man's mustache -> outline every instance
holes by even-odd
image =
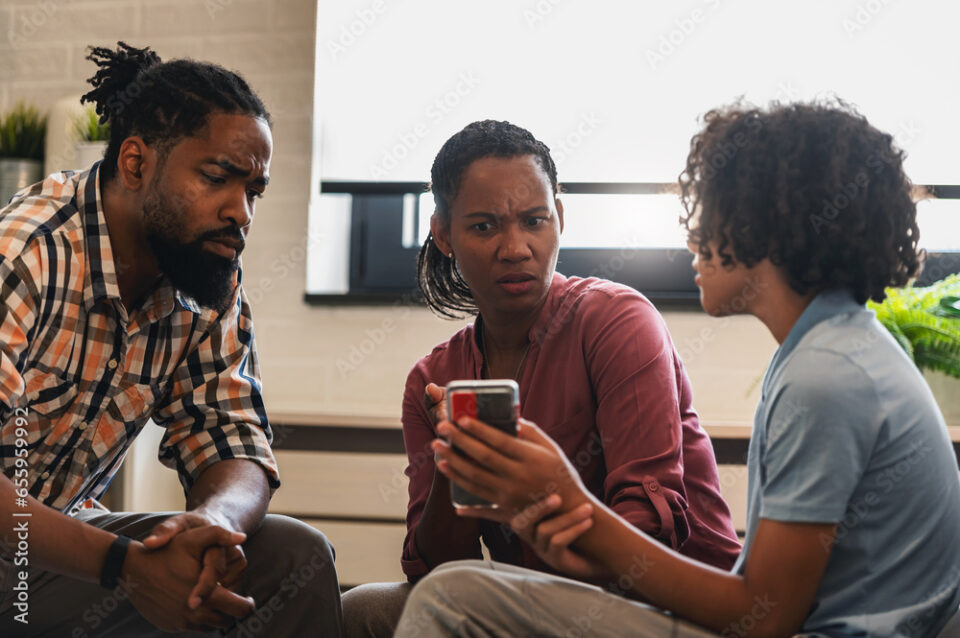
[[[199,245],[205,241],[218,241],[225,240],[237,246],[238,252],[242,251],[245,246],[245,238],[238,228],[234,227],[227,228],[204,232],[192,243]]]

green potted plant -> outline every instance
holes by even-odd
[[[16,192],[42,179],[45,136],[46,132],[46,116],[41,114],[37,108],[20,102],[12,110],[0,116],[0,206],[4,206]]]
[[[88,105],[74,122],[74,129],[77,137],[76,152],[77,162],[78,167],[87,168],[95,162],[103,158],[110,136],[110,128],[109,123],[101,123],[93,105]]]
[[[888,330],[921,370],[936,370],[960,379],[960,274],[954,274],[925,287],[891,288],[887,290],[887,297],[882,303],[868,302],[868,306],[875,311],[878,319]]]

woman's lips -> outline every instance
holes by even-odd
[[[505,291],[510,294],[515,295],[523,294],[531,290],[536,285],[536,279],[531,275],[524,274],[520,275],[508,275],[497,280],[497,284]]]

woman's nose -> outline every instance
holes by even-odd
[[[520,261],[529,258],[532,254],[529,244],[525,235],[516,225],[510,225],[503,231],[501,244],[499,250],[499,258],[506,261]]]

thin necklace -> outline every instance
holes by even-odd
[[[484,357],[481,372],[481,377],[485,376],[490,377],[490,371],[487,363],[486,346],[486,340],[483,335],[483,331],[481,331],[481,344]],[[519,382],[519,375],[533,341],[528,340],[517,368],[512,378],[513,379]],[[485,371],[487,375],[483,375]]]

